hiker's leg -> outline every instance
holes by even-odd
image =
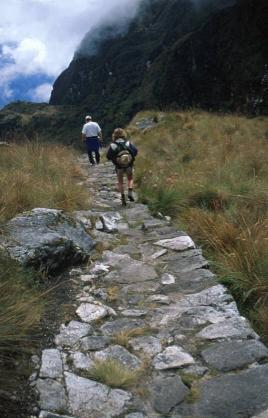
[[[88,151],[88,155],[90,163],[93,165],[95,164],[94,157],[93,156],[93,152],[92,151]]]
[[[122,205],[125,206],[126,204],[126,200],[124,192],[124,171],[121,169],[117,169],[118,187],[118,189],[121,194]]]
[[[128,184],[128,199],[133,202],[134,201],[133,190],[133,185],[134,181],[133,176],[133,170],[131,166],[128,170],[127,174]]]
[[[98,165],[100,162],[100,154],[98,149],[96,152],[95,150],[96,161]]]

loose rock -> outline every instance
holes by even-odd
[[[182,349],[181,347],[177,346],[171,346],[166,348],[163,352],[159,354],[154,358],[153,363],[154,368],[158,370],[162,370],[182,367],[194,363],[194,361],[193,357]]]

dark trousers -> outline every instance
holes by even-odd
[[[95,152],[95,158],[98,165],[100,161],[100,156],[99,151],[88,151],[88,155],[90,163],[94,165],[95,163],[94,157],[93,155]]]

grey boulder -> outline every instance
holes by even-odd
[[[6,226],[2,240],[2,244],[11,258],[26,266],[32,266],[39,269],[53,272],[63,267],[83,261],[89,256],[91,251],[94,246],[94,242],[80,222],[63,214],[61,210],[37,208],[17,216],[9,221]]]

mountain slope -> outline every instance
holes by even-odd
[[[215,110],[248,110],[252,101],[262,94],[261,83],[264,73],[264,66],[268,61],[267,37],[268,13],[266,0],[243,0],[231,7],[232,1],[205,2],[198,8],[188,0],[155,0],[149,1],[130,26],[126,34],[102,42],[96,55],[87,56],[83,49],[90,48],[90,33],[82,43],[83,47],[77,54],[67,70],[62,73],[55,83],[51,98],[51,104],[78,104],[109,125],[124,123],[138,110],[153,107],[157,108],[198,106]]]

